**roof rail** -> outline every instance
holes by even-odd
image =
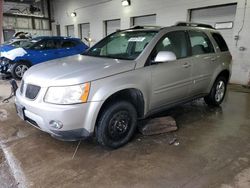
[[[130,29],[161,29],[162,27],[161,26],[157,26],[145,25],[135,25],[129,28]]]
[[[185,26],[198,27],[202,27],[212,29],[216,29],[210,25],[201,23],[197,23],[187,22],[179,22],[175,24],[177,25],[175,26]]]

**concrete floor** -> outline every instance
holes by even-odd
[[[89,187],[118,188],[122,187],[151,188],[165,187],[163,188],[232,188],[236,187],[245,188],[250,188],[250,95],[249,90],[245,89],[245,93],[236,91],[233,87],[229,92],[221,108],[209,108],[201,100],[177,107],[166,112],[176,118],[179,128],[178,132],[146,137],[138,134],[129,144],[119,149],[111,151],[98,146],[93,140],[82,142],[74,158],[72,157],[78,142],[65,142],[59,141],[21,121],[15,113],[13,103],[5,104],[0,104],[0,110],[7,112],[7,118],[0,120],[0,142],[2,149],[0,153],[0,187],[80,187]],[[172,136],[177,136],[179,142],[178,146],[168,144]],[[8,86],[1,81],[0,86],[0,97],[4,88]],[[237,90],[243,91],[241,88]]]

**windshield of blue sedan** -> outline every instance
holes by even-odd
[[[91,48],[86,52],[82,55],[84,55],[99,57],[103,57],[119,59],[133,60],[137,58],[146,47],[153,38],[156,35],[157,31],[120,31],[122,32],[117,32],[105,38]]]
[[[25,49],[29,49],[33,47],[38,41],[36,40],[31,40],[27,41],[23,41],[20,43],[20,47],[24,48]]]

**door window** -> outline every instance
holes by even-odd
[[[167,33],[158,43],[155,48],[153,53],[152,60],[153,60],[160,51],[168,51],[172,52],[176,55],[177,59],[184,58],[188,56],[188,47],[186,37],[187,39],[185,31],[175,31],[173,32]]]
[[[41,50],[45,49],[46,43],[46,42],[47,41],[43,40],[39,42],[38,42],[33,46],[30,48],[36,50]]]
[[[56,47],[56,45],[54,40],[48,40],[47,43],[46,41],[45,50],[49,50],[57,48]]]
[[[206,34],[202,32],[198,31],[189,31],[190,40],[192,49],[192,54],[195,55],[199,55],[203,54],[212,53],[214,52],[214,49],[212,44],[210,40]]]
[[[66,40],[67,41],[63,41],[62,46],[62,48],[71,48],[76,46],[76,43],[72,41]]]

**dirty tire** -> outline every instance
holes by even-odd
[[[10,71],[13,78],[17,80],[21,80],[23,75],[25,72],[26,71],[27,71],[30,66],[27,62],[19,61],[21,62],[18,62],[12,65]]]
[[[108,105],[101,113],[98,120],[96,132],[96,138],[99,144],[103,145],[103,146],[115,149],[120,147],[126,144],[131,139],[134,134],[136,128],[137,122],[137,113],[134,106],[130,103],[126,101],[120,101],[118,102],[114,102]]]
[[[204,98],[205,102],[210,106],[219,106],[223,101],[226,93],[227,85],[227,79],[225,77],[221,76],[219,77],[218,77],[214,83],[212,88],[209,94],[205,97]]]

